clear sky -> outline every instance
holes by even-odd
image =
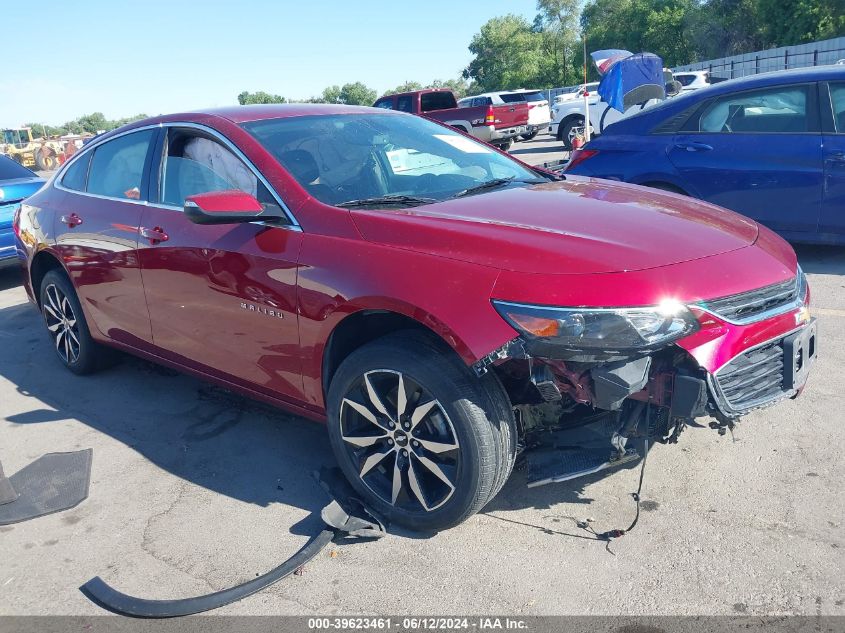
[[[2,91],[0,95],[0,127],[14,127],[29,121],[56,124],[99,110],[110,120],[140,113],[155,114],[235,103],[238,92],[263,90],[292,98],[316,96],[328,85],[360,81],[381,92],[408,80],[426,81],[456,77],[472,58],[467,46],[482,24],[491,17],[515,12],[533,20],[537,0],[67,0],[0,0],[7,36],[2,61]]]

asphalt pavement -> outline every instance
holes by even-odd
[[[218,612],[222,614],[713,614],[845,614],[844,460],[838,450],[845,447],[845,248],[801,247],[798,255],[809,277],[820,334],[820,355],[803,396],[745,417],[732,438],[703,427],[688,429],[677,446],[657,446],[649,455],[643,494],[643,512],[636,530],[607,545],[577,525],[585,521],[598,532],[627,526],[633,517],[636,468],[528,490],[525,471],[516,471],[502,492],[481,513],[455,528],[428,538],[397,531],[378,542],[332,546],[295,576]],[[267,571],[300,547],[321,524],[313,515],[327,501],[310,472],[333,461],[324,427],[240,397],[176,372],[128,356],[114,368],[90,377],[75,377],[58,365],[36,309],[28,303],[15,271],[0,272],[0,460],[9,475],[45,453],[94,448],[90,497],[75,509],[0,529],[0,615],[103,614],[77,588],[96,574],[123,591],[151,598],[187,597],[225,588]],[[534,163],[562,158],[556,143],[540,138],[514,146],[513,154]]]

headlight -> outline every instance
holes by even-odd
[[[597,309],[593,308],[563,308],[518,304],[494,300],[493,305],[502,317],[512,325],[529,343],[536,342],[563,347],[576,351],[634,351],[658,348],[697,331],[699,327],[698,321],[686,306],[673,301],[667,301],[657,306],[650,307]]]

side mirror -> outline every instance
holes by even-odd
[[[191,221],[197,224],[229,224],[281,219],[285,217],[279,209],[274,206],[266,208],[252,195],[239,190],[226,190],[197,194],[187,197],[184,206],[184,212]]]

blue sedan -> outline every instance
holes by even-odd
[[[12,224],[15,211],[19,208],[21,201],[40,189],[44,181],[34,173],[5,156],[0,155],[0,268],[17,263],[15,244]]]
[[[841,65],[776,72],[728,81],[682,95],[609,126],[601,136],[573,154],[567,173],[619,180],[685,194],[737,211],[767,226],[794,242],[845,244],[845,69]]]

